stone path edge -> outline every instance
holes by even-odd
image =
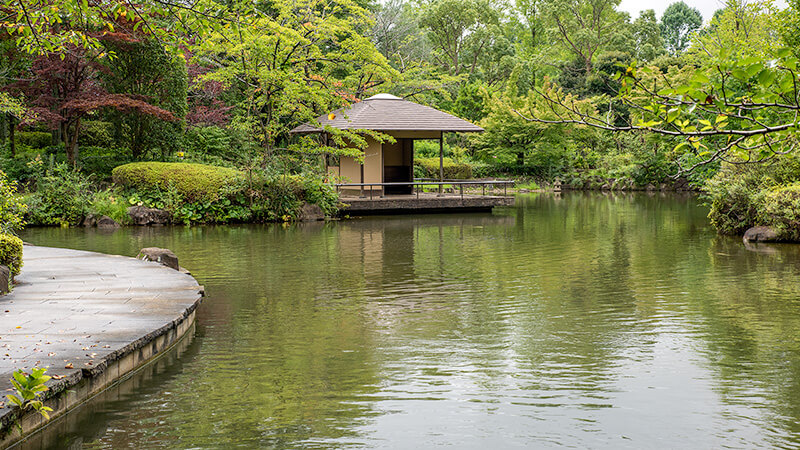
[[[68,412],[154,360],[181,340],[187,332],[194,329],[195,313],[204,295],[203,288],[187,273],[172,270],[153,262],[147,262],[120,256],[62,249],[50,249],[113,258],[119,261],[132,260],[140,264],[157,265],[177,276],[188,277],[195,288],[192,301],[188,302],[176,316],[164,317],[163,325],[106,354],[90,367],[77,368],[68,372],[59,379],[52,379],[46,383],[49,388],[43,396],[44,404],[54,410],[50,413],[51,419]],[[44,426],[48,424],[38,413],[6,407],[0,409],[0,448],[4,449],[17,443]],[[21,287],[17,287],[12,293],[0,298],[0,301],[13,297]],[[6,400],[4,391],[0,391],[0,401]],[[0,380],[3,388],[10,384],[5,380]],[[45,247],[26,246],[27,248],[49,249]],[[158,296],[157,288],[153,288],[153,295]],[[20,433],[18,425],[24,430]]]

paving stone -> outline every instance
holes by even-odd
[[[32,246],[24,246],[24,264],[13,292],[0,298],[0,395],[11,386],[9,380],[13,371],[21,367],[50,366],[48,372],[65,376],[86,367],[85,363],[98,363],[106,357],[175,320],[197,301],[199,286],[192,277],[153,262],[89,252]],[[72,362],[75,369],[65,369],[66,361]]]

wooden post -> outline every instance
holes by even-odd
[[[440,134],[440,150],[439,154],[440,158],[439,177],[439,196],[443,195],[443,187],[441,183],[443,183],[443,131],[441,131]]]
[[[361,192],[360,196],[361,198],[365,198],[366,196],[364,190],[364,164],[363,160],[360,166],[360,174]]]

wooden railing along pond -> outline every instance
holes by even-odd
[[[412,182],[359,183],[343,183],[335,184],[338,192],[345,190],[359,190],[359,197],[372,199],[375,194],[382,198],[388,195],[399,195],[395,193],[400,191],[402,195],[415,195],[419,198],[420,193],[424,193],[426,188],[435,187],[438,195],[457,194],[463,198],[465,194],[486,196],[488,187],[488,195],[494,196],[500,194],[496,192],[502,187],[502,195],[507,197],[507,190],[515,184],[514,180],[472,180],[468,181],[460,180],[427,181],[418,179]]]

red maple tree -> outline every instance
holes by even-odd
[[[81,128],[81,121],[86,115],[98,110],[113,109],[126,113],[135,112],[141,114],[150,115],[162,120],[176,122],[180,120],[171,112],[150,103],[149,99],[142,96],[107,92],[102,86],[99,79],[100,71],[107,69],[97,61],[103,54],[90,54],[83,48],[72,46],[62,53],[45,55],[35,58],[24,76],[0,88],[15,95],[23,94],[30,113],[27,122],[43,122],[52,130],[56,131],[64,143],[68,162],[74,165],[77,159],[77,143]],[[135,31],[134,21],[117,20],[116,32],[104,31],[96,33],[100,41],[134,42],[147,37],[140,31]]]

